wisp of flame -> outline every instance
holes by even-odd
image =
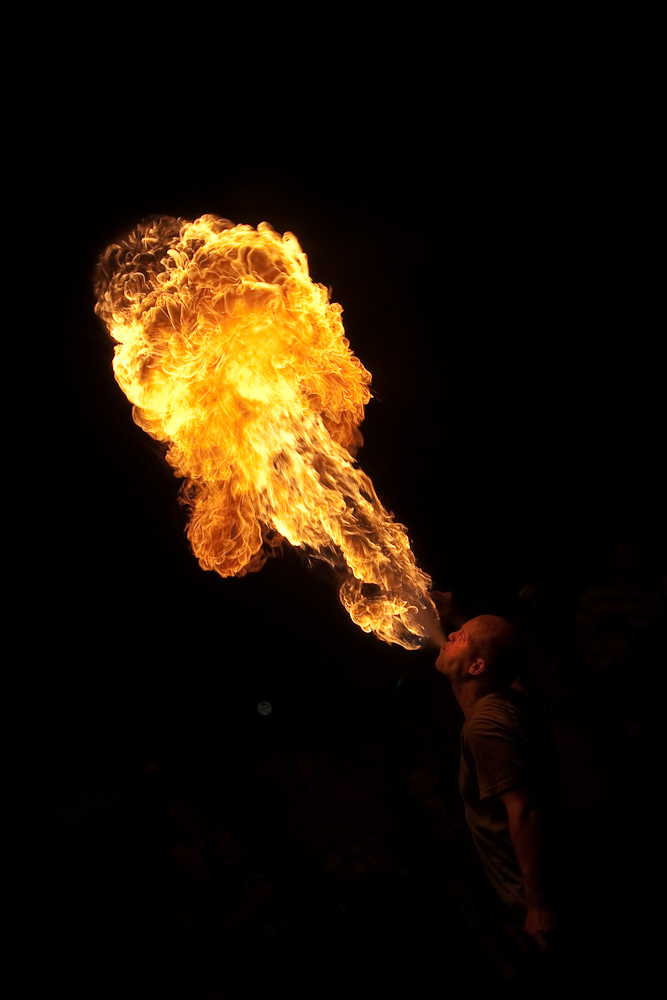
[[[330,301],[327,289],[311,280],[306,256],[292,233],[278,234],[265,222],[256,229],[207,214],[194,222],[165,217],[141,225],[123,242],[107,248],[95,276],[96,309],[115,341],[114,376],[133,405],[134,421],[154,438],[167,444],[166,459],[185,482],[181,494],[191,511],[187,534],[200,565],[227,578],[258,570],[284,540],[331,564],[342,576],[340,598],[357,626],[408,649],[442,641],[437,614],[428,592],[432,581],[417,567],[405,529],[382,507],[369,478],[354,464],[371,377],[348,347],[338,304]]]

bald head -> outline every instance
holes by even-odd
[[[515,680],[521,669],[524,653],[522,641],[517,629],[503,618],[493,615],[481,615],[467,622],[465,627],[470,635],[475,655],[484,660],[488,680],[498,687],[508,686]]]

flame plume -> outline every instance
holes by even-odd
[[[95,279],[96,310],[116,342],[114,375],[133,406],[134,421],[155,439],[168,444],[166,456],[178,476],[185,478],[182,495],[190,510],[188,537],[201,566],[226,578],[258,570],[284,540],[332,564],[345,577],[339,595],[355,624],[385,640],[416,649],[425,636],[438,636],[437,616],[428,592],[432,581],[416,565],[405,530],[382,506],[368,477],[354,464],[371,376],[348,348],[338,304],[330,302],[326,289],[310,279],[306,256],[292,233],[281,236],[263,222],[257,230],[206,214],[195,222],[165,217],[139,226],[122,244],[110,246],[100,261]]]

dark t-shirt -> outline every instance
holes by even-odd
[[[489,879],[510,912],[519,919],[526,911],[522,876],[511,842],[507,813],[500,796],[514,788],[528,788],[536,804],[546,814],[554,800],[554,769],[547,723],[538,706],[526,695],[514,689],[501,692],[494,692],[479,700],[462,728],[459,784],[465,806],[467,822]]]

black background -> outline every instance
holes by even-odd
[[[353,350],[372,374],[374,396],[367,408],[359,460],[386,506],[407,526],[418,561],[440,589],[466,590],[506,605],[529,580],[550,579],[569,593],[585,582],[608,538],[633,531],[655,565],[660,539],[656,322],[651,291],[655,263],[646,189],[639,184],[642,146],[629,147],[631,118],[621,130],[617,116],[566,115],[526,103],[521,109],[487,108],[474,127],[443,112],[440,120],[402,130],[367,119],[367,131],[339,128],[313,142],[298,132],[285,139],[239,136],[237,150],[220,140],[187,154],[173,138],[163,160],[140,143],[73,138],[65,181],[67,216],[58,221],[58,269],[67,279],[51,291],[61,318],[46,359],[56,403],[47,418],[43,444],[54,464],[47,496],[40,497],[43,545],[33,583],[42,626],[35,641],[57,651],[60,665],[40,678],[46,725],[60,749],[65,735],[112,756],[154,731],[171,738],[200,727],[200,710],[215,724],[254,731],[258,701],[270,699],[276,713],[340,718],[358,665],[373,661],[390,676],[431,671],[432,652],[408,653],[362,633],[347,619],[328,574],[311,571],[289,552],[243,580],[222,580],[199,569],[184,538],[185,516],[176,499],[179,484],[153,442],[132,423],[130,406],[112,378],[112,342],[93,312],[92,274],[100,252],[150,214],[168,214],[192,219],[209,212],[254,225],[266,219],[279,231],[294,231],[308,256],[313,279],[332,288]]]
[[[409,41],[395,22],[390,38],[328,62],[315,40],[294,58],[228,31],[205,37],[191,25],[167,45],[102,51],[95,40],[84,53],[53,46],[53,77],[44,79],[39,120],[25,121],[30,144],[27,191],[19,207],[27,243],[27,324],[37,332],[14,387],[21,391],[39,370],[46,379],[45,403],[15,489],[28,496],[29,528],[17,534],[22,563],[20,651],[26,708],[20,749],[30,816],[40,822],[62,798],[94,784],[127,788],[151,757],[177,761],[261,756],[273,732],[344,748],[350,718],[372,717],[377,691],[426,705],[449,694],[433,667],[435,650],[407,652],[356,629],[338,601],[334,580],[287,551],[256,574],[230,581],[202,571],[189,550],[177,482],[155,443],[133,424],[129,404],[112,377],[113,344],[93,311],[92,275],[100,253],[144,218],[162,213],[192,219],[206,213],[295,233],[309,259],[312,278],[332,288],[353,350],[374,377],[359,460],[385,505],[407,526],[417,560],[439,589],[450,589],[501,613],[515,606],[524,583],[548,580],[562,610],[554,643],[568,649],[575,595],[599,570],[606,543],[627,532],[635,536],[653,578],[665,554],[661,494],[663,384],[656,299],[657,267],[651,65],[631,44],[609,46],[597,25],[547,54],[539,31],[518,62],[499,45],[486,24],[484,52],[475,26],[465,37],[421,25]],[[443,740],[456,744],[457,708],[439,706],[453,727]],[[256,712],[263,699],[274,706],[269,717]],[[46,301],[31,310],[36,285]]]

